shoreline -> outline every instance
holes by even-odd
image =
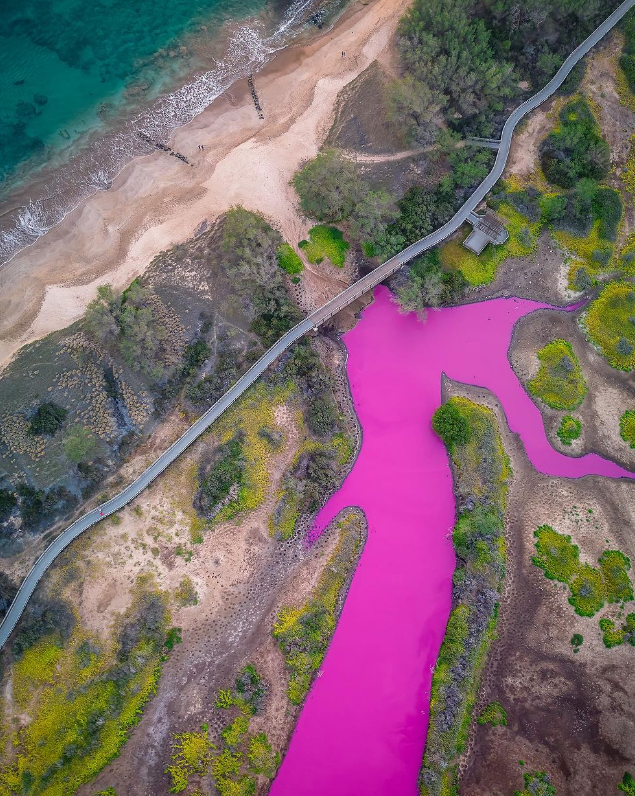
[[[388,47],[398,21],[410,2],[406,0],[374,0],[368,3],[358,1],[344,12],[333,27],[309,42],[284,48],[255,77],[256,88],[266,119],[259,120],[245,79],[235,83],[188,124],[174,131],[168,144],[194,162],[194,169],[160,151],[135,159],[122,169],[109,190],[92,195],[50,231],[0,269],[0,368],[5,367],[19,348],[77,320],[94,297],[97,285],[107,282],[121,288],[142,273],[156,254],[191,237],[202,224],[211,222],[236,203],[265,213],[293,245],[304,236],[310,224],[300,214],[289,181],[302,162],[315,156],[330,126],[338,93]]]

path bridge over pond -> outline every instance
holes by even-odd
[[[85,531],[110,515],[120,510],[135,498],[148,486],[230,407],[284,351],[304,335],[317,328],[361,296],[371,290],[402,267],[406,263],[445,240],[459,228],[477,208],[502,174],[508,158],[514,131],[521,119],[553,95],[562,84],[574,66],[616,25],[635,4],[635,0],[625,0],[594,32],[571,53],[554,76],[543,88],[512,111],[503,128],[493,168],[464,204],[446,224],[408,247],[350,286],[308,316],[285,334],[214,404],[196,421],[133,482],[114,497],[80,517],[61,533],[41,554],[23,581],[0,626],[0,649],[5,645],[38,583],[59,554],[73,541]]]

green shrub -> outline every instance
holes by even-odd
[[[627,796],[635,796],[635,780],[629,772],[625,772],[622,781],[618,784],[617,789],[627,794]],[[635,67],[634,65],[633,84],[635,86]]]
[[[550,526],[542,525],[535,532],[537,556],[532,557],[532,562],[542,569],[547,578],[568,584],[580,569],[579,551],[578,545],[571,543],[571,536],[560,534]]]
[[[556,790],[549,777],[545,772],[524,773],[524,782],[525,788],[521,791],[515,791],[513,796],[556,796]]]
[[[629,558],[618,550],[605,550],[599,559],[600,570],[604,581],[607,601],[611,603],[627,602],[633,600],[633,587],[628,573],[631,568],[631,563]]]
[[[620,370],[629,371],[635,369],[635,286],[631,284],[614,282],[605,286],[601,293],[590,305],[584,322],[590,339],[613,367]]]
[[[610,160],[610,149],[607,143],[601,136],[593,114],[587,102],[583,99],[576,99],[566,104],[560,112],[558,128],[548,135],[540,147],[542,168],[546,177],[552,184],[571,189],[580,179],[588,178],[599,180],[607,176]]]
[[[593,199],[593,209],[595,217],[600,221],[599,232],[601,238],[605,240],[615,241],[617,237],[617,233],[622,214],[622,204],[619,192],[614,189],[606,187],[601,187],[596,192]]]
[[[338,414],[336,406],[328,392],[321,392],[311,398],[305,413],[305,421],[310,431],[317,436],[322,437],[331,435],[338,428]]]
[[[583,636],[577,633],[572,636],[572,637],[570,641],[571,645],[576,649],[578,649],[583,643]]]
[[[310,263],[319,264],[326,258],[335,266],[340,268],[344,265],[347,251],[350,247],[349,243],[344,240],[342,232],[334,226],[316,225],[309,232],[309,240],[300,241],[299,246],[305,253]]]
[[[432,419],[432,426],[434,430],[441,438],[448,449],[452,451],[455,445],[465,445],[471,440],[471,429],[468,420],[461,411],[456,401],[451,399],[440,406],[435,412]]]
[[[635,411],[627,410],[622,415],[619,422],[620,434],[623,440],[629,444],[631,448],[635,448]]]
[[[606,647],[610,648],[621,645],[624,640],[624,634],[623,630],[616,628],[612,619],[604,618],[599,621],[599,627],[603,634],[603,642]]]
[[[277,252],[278,264],[284,271],[290,275],[298,274],[301,273],[304,267],[301,259],[291,246],[291,245],[285,242],[279,246]]]
[[[580,420],[569,415],[565,415],[562,419],[556,434],[563,444],[569,445],[581,436],[582,424]]]
[[[533,563],[542,569],[548,578],[567,584],[570,590],[569,603],[574,606],[576,613],[582,616],[593,616],[607,603],[627,602],[633,599],[633,587],[628,573],[631,567],[629,558],[618,550],[605,550],[599,559],[599,569],[580,562],[578,546],[571,543],[571,537],[560,534],[548,525],[542,525],[535,532],[537,555],[532,558]]]
[[[33,435],[46,435],[53,436],[62,426],[68,414],[67,410],[52,402],[47,402],[40,405],[30,420],[29,429],[29,433]]]
[[[549,343],[537,352],[540,365],[538,373],[527,384],[529,392],[540,399],[553,409],[570,410],[577,408],[582,402],[587,392],[587,386],[577,357],[570,343],[559,338]]]
[[[507,714],[500,702],[494,701],[485,708],[477,719],[478,725],[490,724],[493,726],[507,726]]]
[[[199,488],[196,501],[202,512],[209,513],[222,501],[228,496],[232,487],[241,485],[245,468],[245,461],[243,455],[243,435],[239,433],[217,450],[215,460],[210,467],[204,466],[199,467]]]
[[[361,177],[356,165],[333,150],[327,150],[306,164],[294,177],[292,181],[301,201],[301,207],[306,216],[330,223],[338,222],[347,219],[367,192],[368,187]]]

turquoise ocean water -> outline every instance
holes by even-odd
[[[2,0],[2,25],[0,29],[0,265],[35,240],[92,191],[107,188],[114,175],[131,157],[151,151],[138,134],[165,141],[172,129],[190,120],[235,80],[261,68],[273,54],[330,13],[321,0],[171,0],[159,4],[154,0]]]

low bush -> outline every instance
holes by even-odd
[[[614,368],[631,372],[635,367],[635,284],[612,282],[605,286],[601,293],[590,305],[583,322],[590,340]]]
[[[548,525],[542,525],[535,532],[537,554],[532,559],[533,563],[543,570],[546,577],[568,585],[570,590],[569,601],[579,616],[594,616],[607,603],[624,603],[633,599],[633,588],[629,574],[631,563],[629,558],[618,550],[605,550],[598,560],[599,568],[595,568],[580,561],[578,546],[572,543],[570,536],[561,534]]]
[[[540,363],[539,372],[526,384],[529,392],[540,399],[551,408],[562,410],[571,410],[576,408],[582,403],[587,391],[587,386],[577,357],[570,343],[559,338],[549,343],[537,352],[537,356]]]
[[[489,724],[493,726],[507,726],[507,715],[505,710],[499,701],[494,701],[485,708],[477,719],[477,724],[482,725]]]
[[[199,467],[199,488],[195,502],[204,515],[213,513],[218,505],[229,496],[232,487],[239,488],[242,482],[245,468],[245,462],[243,454],[244,434],[238,433],[231,440],[224,444],[216,451],[214,461],[209,465],[203,465]]]
[[[562,418],[557,432],[557,436],[564,445],[571,445],[571,443],[580,437],[582,429],[582,424],[580,420],[569,415],[567,415]]]
[[[625,793],[628,796],[635,796],[635,779],[629,772],[625,772],[621,782],[617,786],[618,790]],[[635,85],[635,62],[632,70],[634,70],[633,78],[633,85]]]
[[[626,410],[622,415],[619,422],[620,434],[623,440],[628,443],[631,448],[635,448],[635,411],[630,410]]]
[[[556,796],[556,789],[549,777],[545,772],[528,772],[523,775],[525,788],[521,791],[515,791],[513,796]]]

